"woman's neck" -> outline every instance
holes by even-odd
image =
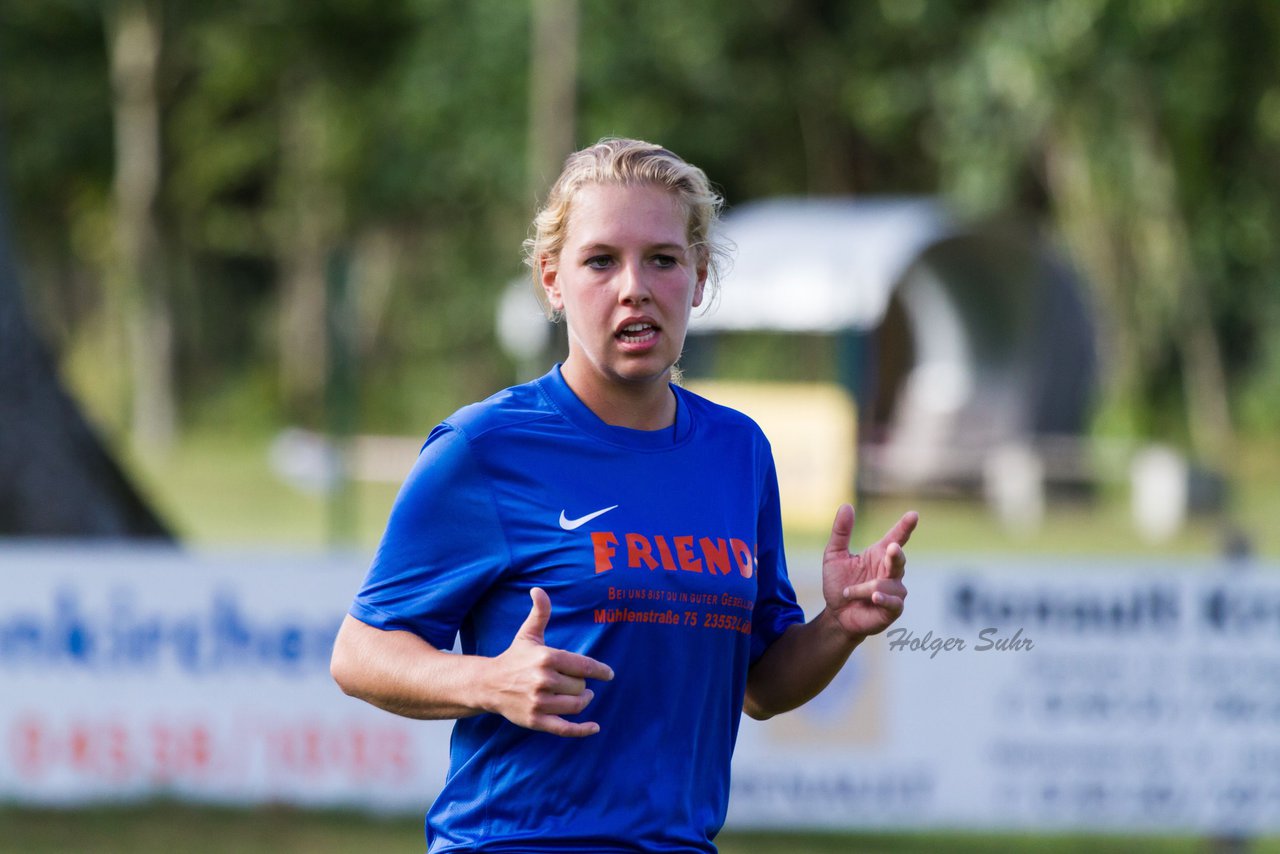
[[[570,359],[563,364],[561,372],[566,383],[583,404],[605,423],[613,426],[652,431],[666,428],[674,425],[676,413],[676,398],[668,383],[669,370],[658,380],[630,383],[611,383],[580,370],[574,360]]]

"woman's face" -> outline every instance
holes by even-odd
[[[542,282],[551,306],[565,315],[570,348],[564,371],[585,382],[611,384],[665,383],[682,350],[691,309],[701,303],[707,268],[688,244],[686,214],[674,194],[654,185],[626,186],[590,183],[578,191],[571,206],[566,237],[557,264],[543,263]]]

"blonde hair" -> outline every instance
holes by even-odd
[[[550,310],[540,284],[542,259],[557,263],[566,238],[570,212],[577,193],[582,187],[593,184],[628,185],[653,185],[667,190],[673,194],[687,214],[687,239],[699,265],[707,269],[706,294],[713,296],[728,255],[716,232],[724,199],[713,187],[704,172],[661,146],[640,140],[621,138],[604,138],[594,145],[571,154],[532,223],[532,235],[524,241],[525,263],[529,265],[539,298],[554,320],[557,313]]]

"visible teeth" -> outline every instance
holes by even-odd
[[[618,336],[622,341],[629,343],[639,343],[649,339],[656,334],[656,329],[652,324],[644,322],[636,322],[625,326],[620,329]]]

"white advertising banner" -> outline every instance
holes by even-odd
[[[1280,828],[1280,574],[1275,566],[1233,566],[1211,560],[1166,564],[1086,560],[1001,560],[911,561],[906,580],[909,592],[905,613],[890,631],[865,643],[827,691],[800,710],[764,723],[744,722],[736,756],[729,818],[738,826],[854,826],[890,828],[1099,829],[1145,832],[1274,832]]]
[[[1280,573],[1274,565],[1237,569],[1212,561],[1154,564],[1117,561],[1019,560],[986,561],[912,558],[906,614],[889,633],[867,641],[828,690],[800,710],[763,723],[744,720],[735,759],[730,826],[1047,829],[1196,832],[1280,830]],[[234,803],[280,802],[422,812],[439,790],[446,770],[450,723],[403,720],[343,696],[327,675],[332,638],[364,570],[365,558],[194,554],[163,549],[5,547],[0,555],[0,802],[69,803],[165,796]],[[797,578],[803,604],[817,605],[816,589]],[[817,558],[794,556],[795,575]]]
[[[421,810],[439,788],[447,767],[448,722],[418,722],[401,719],[344,696],[327,674],[334,633],[364,573],[365,557],[208,556],[161,549],[111,548],[77,551],[5,547],[0,560],[0,801],[59,803],[164,796],[227,802],[277,802]]]

